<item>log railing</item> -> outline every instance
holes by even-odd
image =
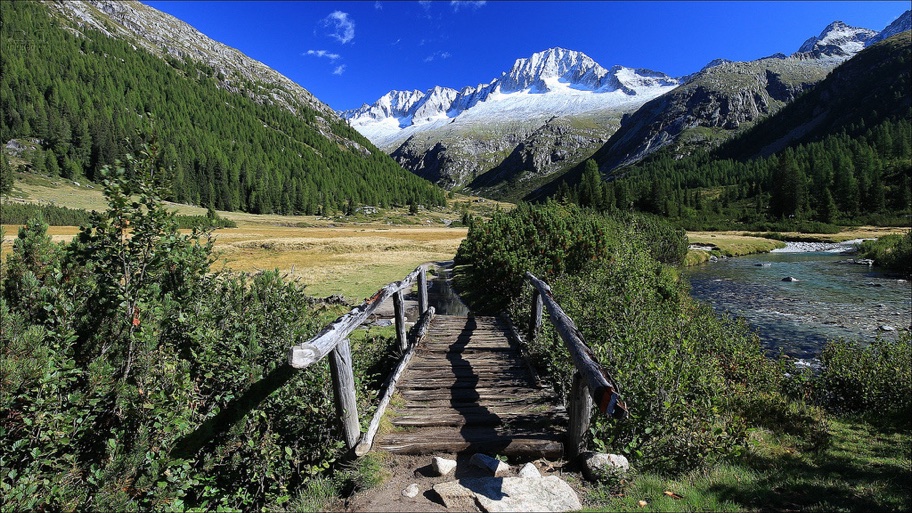
[[[391,283],[379,290],[362,304],[328,325],[314,337],[303,343],[290,347],[288,354],[288,364],[295,369],[305,369],[330,354],[330,365],[335,408],[342,425],[346,446],[360,456],[368,451],[379,426],[379,422],[394,391],[396,382],[410,359],[416,344],[423,337],[434,314],[434,307],[428,307],[426,267],[421,265],[401,281]],[[350,334],[369,318],[378,307],[391,297],[393,301],[398,348],[404,353],[400,363],[387,380],[383,397],[367,432],[362,437],[358,414],[349,338]],[[417,281],[418,286],[419,310],[420,318],[416,326],[414,337],[410,341],[406,333],[403,291],[408,292]]]
[[[600,365],[573,321],[563,310],[553,297],[549,285],[528,272],[524,275],[533,287],[531,314],[529,326],[530,338],[534,340],[541,328],[543,307],[548,311],[551,321],[570,353],[576,370],[573,378],[568,410],[570,421],[566,451],[572,457],[585,450],[585,436],[588,430],[593,403],[604,414],[617,419],[627,418],[628,413],[625,403],[620,399],[618,387],[613,379]]]

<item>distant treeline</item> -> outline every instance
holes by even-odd
[[[23,155],[32,170],[72,178],[82,176],[95,181],[103,167],[136,152],[142,141],[135,134],[156,132],[161,145],[158,165],[172,170],[170,200],[232,211],[239,210],[257,213],[327,213],[355,205],[390,206],[416,204],[434,206],[446,204],[444,191],[406,171],[340,119],[317,120],[318,112],[298,104],[296,114],[276,105],[259,103],[252,98],[268,98],[275,86],[226,76],[206,65],[193,60],[163,59],[83,25],[78,35],[61,27],[68,21],[52,19],[48,6],[34,2],[3,2],[0,12],[2,46],[0,84],[0,140],[35,138],[41,147]],[[331,139],[336,136],[356,142],[350,146]],[[218,86],[227,82],[240,93],[232,93]],[[321,133],[320,122],[329,127],[329,137]]]
[[[32,219],[40,219],[50,226],[84,226],[89,224],[91,213],[85,210],[49,205],[9,203],[3,203],[0,207],[0,224],[25,225]],[[213,211],[206,215],[180,215],[174,216],[179,228],[183,229],[204,228],[232,228],[237,226],[235,222],[218,216]]]
[[[588,162],[580,183],[574,187],[562,186],[558,193],[558,198],[602,211],[631,210],[650,212],[670,218],[687,229],[722,229],[737,225],[744,229],[759,230],[770,229],[783,230],[805,226],[819,232],[822,225],[840,223],[907,224],[912,202],[912,178],[909,171],[912,158],[912,120],[887,121],[854,137],[845,132],[827,137],[820,141],[788,148],[770,157],[744,161],[716,158],[709,152],[704,151],[679,159],[666,150],[641,164],[622,171],[618,178],[607,182],[602,180],[593,161]]]

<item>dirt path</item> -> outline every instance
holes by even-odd
[[[481,511],[476,504],[467,502],[460,508],[446,508],[440,498],[432,489],[435,484],[466,478],[491,476],[489,472],[473,466],[469,462],[470,456],[457,456],[450,454],[441,454],[414,456],[410,455],[396,455],[384,453],[385,463],[384,470],[387,474],[385,481],[376,487],[358,493],[346,500],[339,511],[352,512],[451,512],[455,511],[474,512]],[[532,463],[537,467],[543,476],[556,475],[568,482],[577,492],[581,499],[585,496],[584,482],[578,474],[562,471],[563,462],[551,462],[544,460],[536,460]],[[457,460],[457,469],[446,476],[434,476],[430,464],[434,456]],[[413,498],[403,496],[402,491],[413,483],[418,484],[419,494]],[[510,462],[512,473],[517,472],[524,463]]]

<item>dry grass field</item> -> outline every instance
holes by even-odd
[[[485,218],[497,208],[508,209],[513,205],[457,194],[445,209],[423,209],[416,215],[409,215],[406,209],[391,209],[380,214],[330,218],[315,216],[258,215],[235,212],[219,212],[220,216],[235,221],[239,227],[214,231],[216,261],[212,268],[249,272],[277,269],[306,284],[310,293],[315,296],[338,294],[356,301],[367,297],[387,283],[401,279],[419,265],[426,262],[452,259],[467,230],[460,227],[447,227],[450,222],[459,220],[463,211]],[[103,210],[106,204],[100,188],[61,179],[18,173],[12,200],[91,210]],[[56,242],[70,241],[79,229],[75,227],[50,226],[48,232]],[[19,227],[6,224],[4,242],[0,251],[3,259],[9,253]],[[205,215],[205,208],[174,204],[167,205],[178,213],[188,215]]]

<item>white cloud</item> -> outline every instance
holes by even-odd
[[[330,29],[327,35],[336,39],[343,44],[347,43],[355,38],[355,25],[354,21],[350,19],[347,13],[340,11],[334,11],[321,21],[321,25]]]
[[[378,1],[375,1],[374,6],[375,10],[382,10],[383,8],[382,2]]]
[[[466,8],[477,9],[485,5],[486,1],[482,0],[478,1],[468,0],[451,0],[450,4],[455,12],[460,10],[462,8]]]
[[[340,65],[335,68],[332,74],[335,75],[342,75],[346,69],[346,65]]]
[[[339,54],[331,53],[325,50],[308,50],[305,55],[309,55],[314,56],[321,58],[327,58],[333,61],[341,57]]]
[[[437,59],[447,59],[452,55],[448,52],[435,52],[424,59],[424,62],[431,62]]]

